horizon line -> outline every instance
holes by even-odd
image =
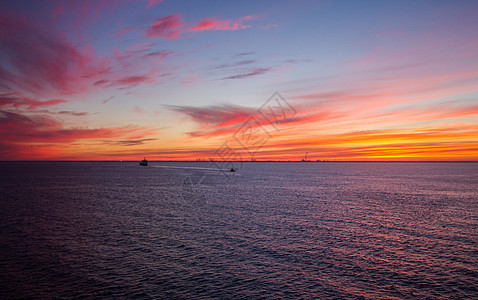
[[[200,161],[194,160],[149,160],[149,162],[199,162],[203,163],[220,162],[260,163],[274,162],[289,163],[287,162],[316,163],[365,163],[369,162],[374,163],[392,162],[399,163],[411,163],[415,162],[430,163],[478,163],[478,160],[327,160],[313,161],[291,160],[257,160],[253,161],[249,160],[204,160]],[[136,160],[0,160],[0,163],[9,162],[139,162]]]

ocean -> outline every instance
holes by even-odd
[[[138,162],[0,162],[0,299],[34,298],[38,299],[67,298],[213,299],[478,299],[478,163],[378,163],[252,162],[228,164],[217,162],[152,162],[146,167],[139,166]],[[228,172],[232,166],[237,172]]]

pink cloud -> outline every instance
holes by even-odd
[[[191,118],[198,125],[198,129],[187,134],[193,137],[198,137],[209,138],[229,134],[233,134],[246,122],[252,119],[254,123],[259,124],[265,128],[275,130],[271,125],[271,120],[263,116],[259,110],[247,107],[232,105],[216,105],[204,107],[182,106],[168,106],[168,108],[185,115]],[[307,124],[313,123],[317,124],[331,122],[349,116],[345,113],[323,109],[310,108],[303,110],[297,115],[278,120],[276,120],[274,126],[278,125],[285,126],[290,129],[296,127],[300,128]]]
[[[57,155],[68,155],[72,152],[71,143],[76,141],[96,139],[107,139],[135,140],[140,139],[157,134],[156,130],[144,127],[130,126],[91,129],[89,128],[65,128],[64,124],[46,114],[31,116],[19,113],[0,110],[0,135],[2,138],[0,141],[0,159],[40,159],[45,158],[50,159],[54,158],[58,159]],[[65,111],[59,113],[68,114],[72,112]]]
[[[68,102],[68,101],[60,99],[51,99],[53,100],[41,101],[35,101],[29,104],[30,109],[31,108],[34,108],[41,107],[58,105],[59,104]]]
[[[159,69],[159,67],[154,63],[157,62],[159,57],[159,62],[163,59],[176,52],[171,51],[161,50],[155,50],[155,46],[157,46],[157,43],[137,43],[129,46],[124,50],[115,47],[113,50],[113,53],[116,64],[116,70],[114,71],[121,73],[122,76],[125,73],[129,74],[132,73],[136,73],[140,69]]]
[[[36,26],[21,16],[6,14],[0,14],[0,25],[2,29],[0,37],[0,54],[3,62],[0,66],[0,79],[4,88],[12,91],[19,90],[36,94],[72,94],[86,89],[89,75],[105,72],[91,64],[96,59],[91,55],[95,52],[92,47],[79,50],[71,44],[67,37],[51,28],[47,30],[42,26]]]
[[[171,40],[176,40],[182,32],[180,28],[185,25],[181,23],[182,16],[179,14],[175,14],[173,15],[169,15],[165,17],[158,19],[152,26],[147,29],[146,34],[147,37],[158,38],[165,38]]]
[[[238,130],[243,124],[252,118],[254,122],[263,126],[270,125],[270,121],[263,117],[260,111],[252,108],[234,105],[214,105],[212,106],[203,107],[181,106],[168,106],[168,108],[185,115],[191,118],[198,125],[198,129],[187,134],[193,137],[202,137],[206,138],[224,135],[227,134],[232,134]],[[320,114],[306,115],[281,121],[288,122],[288,126],[290,126],[294,123],[310,122],[313,117],[317,118],[325,115],[324,113]]]
[[[158,4],[162,2],[164,0],[149,0],[149,5],[148,3],[147,9],[151,8],[152,6]]]
[[[108,98],[103,100],[102,103],[102,104],[106,104],[107,103],[115,97],[113,96],[112,96],[108,97]]]
[[[114,38],[117,39],[121,38],[122,37],[132,31],[133,31],[133,28],[129,27],[124,27],[126,28],[122,28],[120,31],[113,35]]]
[[[153,78],[147,75],[135,75],[131,76],[123,77],[116,79],[102,79],[95,82],[94,85],[97,86],[107,88],[113,87],[114,88],[127,88],[139,85],[140,84],[144,84],[153,83],[155,82]]]
[[[140,114],[144,114],[145,112],[144,110],[137,106],[136,106],[131,110],[134,112]]]
[[[157,83],[162,78],[166,77],[174,70],[172,66],[164,67],[163,64],[164,60],[170,56],[178,52],[165,50],[156,50],[157,43],[136,43],[129,46],[124,50],[116,48],[113,49],[114,61],[114,67],[107,73],[103,74],[99,74],[95,77],[96,81],[91,84],[98,88],[127,88],[142,85],[148,85]]]
[[[192,28],[188,31],[193,31],[216,30],[237,30],[252,27],[249,25],[243,25],[242,22],[245,21],[249,21],[257,18],[257,16],[249,15],[251,16],[247,16],[237,19],[225,20],[221,20],[216,17],[208,17],[201,20]]]
[[[59,114],[66,115],[79,116],[86,116],[90,114],[91,113],[85,112],[68,111],[60,111],[56,113]]]
[[[35,109],[37,108],[44,107],[53,106],[64,103],[67,103],[68,101],[60,99],[55,99],[44,101],[40,101],[36,100],[20,95],[13,93],[5,93],[0,95],[0,107],[9,107],[9,106],[17,108]]]
[[[64,3],[62,3],[54,10],[53,15],[53,19],[56,20],[57,16],[60,15],[64,14],[65,12],[65,8]]]
[[[115,83],[121,86],[137,85],[137,84],[148,81],[149,79],[149,77],[144,75],[138,75],[134,76],[130,76],[119,79],[114,82]]]
[[[243,122],[254,115],[259,115],[257,110],[250,108],[233,105],[221,105],[219,106],[198,107],[186,106],[169,106],[167,107],[173,110],[182,113],[190,117],[194,121],[201,125],[202,128],[207,129],[234,126]]]
[[[146,31],[146,37],[155,38],[163,38],[171,40],[175,40],[179,38],[180,35],[186,32],[196,32],[210,30],[225,30],[229,31],[243,29],[251,27],[251,25],[244,25],[243,22],[253,20],[259,17],[255,15],[251,15],[236,19],[221,20],[216,17],[209,17],[201,19],[197,24],[192,27],[186,27],[187,24],[181,23],[182,15],[178,14],[170,15],[160,18],[151,26]]]

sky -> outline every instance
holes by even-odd
[[[478,161],[478,1],[254,1],[102,0],[38,1],[1,1],[0,6],[0,160],[139,160],[146,156],[149,160],[299,160],[303,159],[339,161],[400,160]]]

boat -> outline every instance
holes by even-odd
[[[142,166],[147,166],[148,165],[148,161],[144,158],[143,160],[138,163]]]
[[[230,172],[235,172],[235,170],[236,169],[232,168],[231,167]]]

